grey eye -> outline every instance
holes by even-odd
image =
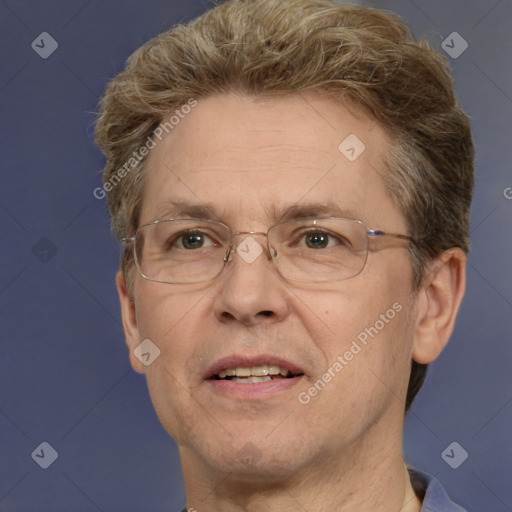
[[[195,249],[203,247],[205,240],[205,235],[201,233],[190,233],[181,236],[179,240],[183,248],[188,249]]]
[[[307,247],[315,249],[328,247],[329,241],[329,234],[322,232],[311,232],[305,234],[305,242]]]

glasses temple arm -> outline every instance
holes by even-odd
[[[400,239],[407,240],[411,242],[416,244],[418,242],[417,241],[414,237],[407,235],[392,233],[388,233],[380,230],[376,230],[370,229],[367,232],[368,236],[382,236]]]

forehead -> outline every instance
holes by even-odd
[[[384,130],[376,123],[361,113],[345,107],[332,99],[311,93],[279,98],[260,100],[250,97],[229,94],[200,99],[195,107],[156,142],[148,157],[145,170],[145,185],[141,222],[173,216],[177,211],[173,205],[203,207],[207,205],[213,216],[234,226],[233,222],[245,223],[246,218],[264,224],[277,221],[282,213],[299,205],[326,205],[371,224],[383,216],[400,217],[380,176],[385,169],[383,161],[390,142]]]

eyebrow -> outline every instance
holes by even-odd
[[[190,203],[186,201],[177,200],[166,203],[166,207],[162,214],[158,218],[181,218],[206,219],[218,219],[219,217],[214,206],[206,203],[199,204]]]
[[[324,202],[320,203],[311,203],[287,205],[280,207],[273,206],[264,212],[271,218],[273,222],[280,222],[290,220],[320,217],[339,217],[360,220],[360,214],[348,208],[343,208],[336,204],[329,202]],[[220,220],[226,216],[213,205],[208,203],[197,204],[179,200],[175,200],[169,202],[164,214],[158,218],[164,217],[169,218],[189,218],[205,220],[206,219]]]
[[[281,222],[282,221],[318,217],[338,217],[359,220],[359,215],[351,209],[341,207],[333,203],[327,202],[322,203],[315,203],[295,204],[278,209],[274,208],[273,216],[274,220]]]

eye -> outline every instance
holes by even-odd
[[[205,247],[218,246],[209,236],[202,232],[198,231],[189,231],[187,232],[182,232],[175,235],[168,240],[166,244],[166,250],[170,250],[174,248],[190,250],[199,249]]]
[[[321,248],[326,248],[329,244],[329,235],[323,232],[311,232],[305,234],[305,242],[307,247],[316,249]]]
[[[331,248],[340,244],[344,245],[348,245],[348,242],[343,238],[334,234],[324,230],[315,229],[304,232],[301,236],[304,240],[306,247],[313,249],[322,249]]]

